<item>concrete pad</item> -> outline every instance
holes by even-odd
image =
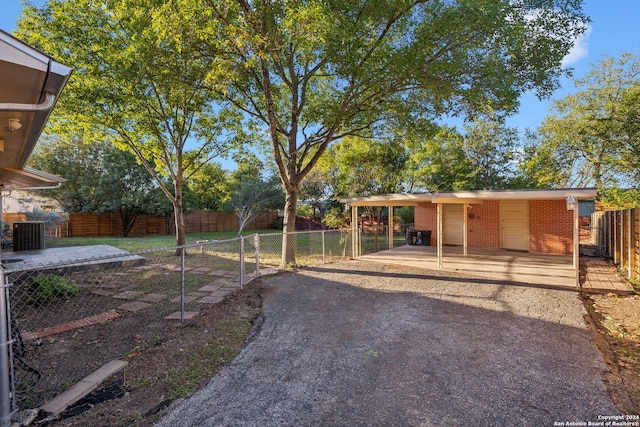
[[[114,297],[112,298],[123,299],[132,300],[137,299],[145,294],[143,292],[131,291],[125,291],[120,293],[112,296]]]
[[[138,299],[138,301],[140,301],[152,303],[156,303],[161,301],[167,298],[167,295],[161,294],[150,293]]]
[[[227,274],[229,272],[225,270],[214,270],[216,271],[211,271],[207,274],[214,276],[223,276]]]
[[[224,286],[224,284],[213,282],[215,283],[211,284],[199,288],[199,291],[208,292],[212,292],[217,290]]]
[[[66,391],[45,404],[40,409],[47,414],[53,416],[58,415],[71,405],[79,400],[98,387],[105,379],[121,370],[128,365],[128,361],[113,360],[88,376],[84,378],[78,383]]]
[[[187,296],[202,297],[207,296],[211,293],[210,292],[198,291],[193,291],[186,294]]]
[[[198,297],[195,296],[185,295],[184,300],[185,303],[188,303],[193,301],[197,299]],[[181,297],[179,296],[170,300],[170,302],[176,303],[180,303],[181,301]]]
[[[180,320],[181,316],[180,310],[165,317],[165,319],[170,320]],[[191,320],[195,318],[199,313],[200,312],[185,312],[184,315],[184,320]]]
[[[113,291],[105,289],[99,289],[101,288],[90,291],[92,294],[104,296],[113,296]]]
[[[152,306],[152,304],[140,301],[135,301],[127,303],[126,303],[119,306],[118,308],[124,310],[132,312],[136,312]]]
[[[225,296],[226,295],[212,295],[205,297],[201,298],[197,301],[198,303],[211,304],[215,304],[223,300]]]

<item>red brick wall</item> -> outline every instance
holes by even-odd
[[[529,202],[530,222],[530,251],[534,252],[564,254],[571,254],[573,251],[573,231],[572,227],[573,217],[573,212],[566,209],[566,202],[562,200],[551,201],[547,200],[533,200]]]
[[[470,204],[470,209],[468,209],[468,243],[469,247],[486,248],[500,248],[500,219],[499,215],[500,209],[500,205],[498,201],[488,200],[480,204]]]
[[[430,203],[424,203],[419,205],[414,208],[414,228],[418,230],[432,230],[430,245],[437,245],[437,205],[429,202]]]
[[[530,200],[529,205],[530,239],[530,252],[565,254],[571,254],[573,247],[572,212],[566,210],[566,203],[563,199],[558,201],[540,200]],[[488,200],[478,204],[471,204],[468,213],[468,246],[474,248],[500,248],[500,201]],[[437,204],[427,203],[415,207],[414,228],[421,230],[432,230],[431,245],[437,245]]]

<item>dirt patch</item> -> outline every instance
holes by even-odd
[[[640,414],[640,295],[622,296],[614,294],[596,295],[584,296],[585,305],[589,313],[589,320],[594,330],[594,336],[596,344],[602,352],[604,358],[611,370],[606,375],[607,386],[612,399],[617,408],[624,414]]]
[[[183,324],[171,323],[163,333],[155,336],[147,334],[128,337],[126,358],[130,363],[126,369],[113,377],[99,390],[91,394],[56,418],[46,419],[42,417],[34,421],[31,425],[82,426],[150,426],[157,420],[172,401],[195,391],[208,382],[221,368],[232,360],[244,346],[261,319],[263,289],[258,281],[228,296],[221,302],[200,313],[198,317]]]

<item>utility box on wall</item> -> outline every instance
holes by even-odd
[[[13,225],[13,250],[16,251],[37,250],[45,248],[45,229],[44,227],[45,223],[41,221],[24,221],[22,222],[15,222]]]

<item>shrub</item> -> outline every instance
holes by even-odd
[[[64,277],[51,274],[43,274],[32,278],[29,282],[29,286],[33,293],[30,295],[30,302],[35,303],[42,303],[53,298],[61,298],[68,299],[79,294],[81,290],[79,286],[75,284],[68,279]]]

